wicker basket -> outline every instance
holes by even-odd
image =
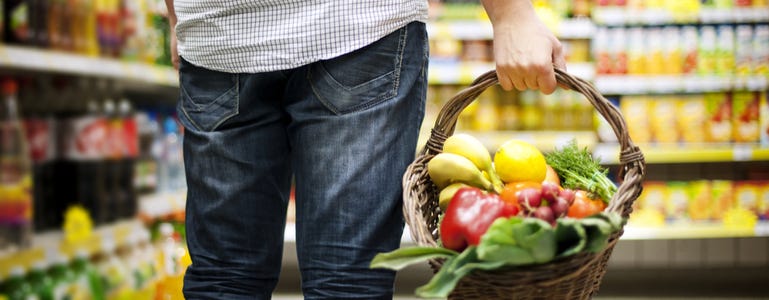
[[[615,244],[622,234],[622,230],[609,237],[608,247],[596,254],[582,253],[543,264],[488,271],[476,271],[464,277],[450,295],[449,299],[588,299],[596,294],[606,270],[606,266]],[[429,160],[442,151],[444,140],[453,134],[459,113],[487,88],[498,83],[496,73],[491,70],[477,78],[471,85],[454,96],[441,110],[429,139],[419,155],[409,167],[403,177],[404,215],[413,239],[421,246],[438,246],[439,235],[438,220],[441,213],[438,203],[438,191],[429,177],[426,166]],[[631,205],[641,192],[645,168],[644,158],[639,148],[633,144],[629,136],[624,119],[618,109],[609,102],[589,83],[560,70],[556,70],[556,78],[559,84],[586,96],[595,108],[612,127],[619,140],[620,148],[620,177],[624,179],[605,210],[619,213],[624,217],[628,217],[632,210]],[[430,264],[434,271],[439,270],[443,260],[431,260]]]

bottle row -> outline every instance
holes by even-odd
[[[431,63],[454,62],[487,62],[491,63],[494,61],[493,52],[493,41],[490,39],[467,39],[460,40],[453,36],[438,36],[430,39],[430,55]],[[586,39],[562,39],[561,43],[563,46],[565,58],[568,63],[578,63],[591,61],[590,54],[590,41]]]
[[[748,143],[769,145],[769,105],[766,92],[730,92],[724,93],[694,94],[670,96],[625,96],[615,99],[626,121],[631,138],[638,143],[683,143],[690,144],[713,143]],[[613,132],[608,128],[598,128],[600,139],[613,138]]]
[[[8,44],[22,45],[77,53],[89,56],[100,56],[156,64],[170,65],[169,28],[164,1],[154,0],[7,0],[3,2],[2,27],[2,40]]]
[[[104,241],[101,251],[91,254],[81,250],[70,258],[64,254],[58,253],[29,262],[15,261],[6,276],[0,276],[0,299],[16,300],[29,299],[99,299],[107,300],[120,299],[183,299],[181,292],[183,274],[190,261],[179,233],[168,223],[163,223],[156,234],[157,238],[153,240],[146,229],[134,232],[128,237],[125,244],[120,245],[108,240]]]
[[[6,78],[3,82],[3,104],[0,116],[1,131],[2,179],[0,187],[0,249],[10,246],[28,247],[33,230],[38,232],[61,228],[65,209],[73,205],[82,205],[90,213],[96,225],[136,216],[138,198],[143,194],[166,190],[178,190],[186,187],[184,176],[181,148],[181,129],[174,117],[151,112],[134,110],[129,101],[111,89],[105,81],[89,82],[89,80],[44,82],[23,81],[19,91],[16,80]]]
[[[597,0],[592,11],[592,16],[598,23],[613,24],[649,24],[682,23],[724,23],[766,21],[769,16],[769,1],[763,0],[684,0],[672,1],[650,0]]]
[[[726,25],[639,27],[598,27],[591,46],[597,74],[635,74],[652,75],[665,74],[736,75],[741,76],[758,75],[769,76],[769,24],[757,25]]]
[[[593,130],[593,107],[580,93],[558,89],[552,95],[546,95],[536,91],[526,91],[518,93],[504,91],[498,85],[489,88],[463,110],[459,116],[457,123],[457,130],[480,131],[528,130],[547,130],[568,131]],[[426,110],[426,120],[423,124],[431,126],[441,107],[464,87],[451,85],[429,86],[428,95],[428,106]]]
[[[722,222],[729,212],[736,209],[749,213],[748,219],[761,220],[769,220],[769,180],[696,180],[692,181],[648,181],[643,184],[643,192],[634,204],[634,211],[652,212],[656,215],[663,217],[667,222],[690,221],[717,221]]]

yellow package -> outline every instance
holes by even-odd
[[[688,210],[688,215],[691,220],[706,220],[710,218],[711,214],[711,182],[707,180],[698,180],[689,182],[689,193],[690,191]]]
[[[640,202],[638,206],[639,209],[650,210],[658,212],[663,215],[666,214],[668,198],[667,185],[664,181],[648,181],[643,184],[642,198],[639,198]]]
[[[705,125],[706,138],[707,142],[719,142],[723,143],[732,141],[732,131],[731,116],[732,106],[730,94],[724,93],[710,93],[705,95],[706,114]]]
[[[758,92],[740,91],[733,93],[732,105],[733,109],[732,119],[733,135],[734,142],[754,143],[759,141],[760,137],[759,117],[760,101]]]
[[[659,143],[674,143],[679,140],[679,136],[676,124],[676,99],[670,96],[665,97],[660,97],[650,101],[651,108],[650,119],[650,125],[652,132],[653,139]]]
[[[649,102],[645,97],[639,96],[625,96],[620,102],[620,109],[626,121],[628,127],[628,131],[631,137],[635,142],[642,143],[649,143],[652,139],[649,116],[650,115]]]
[[[705,121],[706,109],[704,97],[700,94],[677,98],[676,103],[676,112],[675,114],[677,123],[676,126],[680,135],[681,141],[688,143],[701,143],[705,141]]]
[[[712,187],[711,188],[712,195],[711,202],[711,218],[715,220],[721,220],[723,216],[723,213],[730,209],[735,207],[734,186],[732,181],[728,180],[713,180],[711,183]]]
[[[769,145],[769,101],[767,101],[767,92],[759,92],[759,113],[760,125],[759,127],[760,141],[763,147]]]
[[[758,216],[759,212],[759,202],[761,181],[739,181],[734,183],[735,205],[739,208],[744,209],[750,211],[754,213]]]
[[[672,221],[688,219],[688,206],[690,201],[689,197],[690,197],[688,182],[682,181],[672,181],[667,183],[667,193],[666,214],[666,218]]]
[[[765,220],[769,220],[769,181],[765,180],[761,180],[763,181],[757,182],[758,200],[757,207],[757,212],[760,219]]]

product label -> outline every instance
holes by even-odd
[[[103,157],[108,141],[108,124],[106,120],[102,118],[90,116],[75,118],[66,120],[63,125],[65,129],[63,153],[64,157],[73,160],[97,160]]]

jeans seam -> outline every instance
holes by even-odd
[[[239,75],[241,74],[232,74],[232,76],[235,76],[235,86],[225,92],[225,94],[235,89],[235,106],[232,112],[221,117],[219,121],[212,125],[210,129],[204,128],[197,123],[189,114],[187,109],[184,105],[180,105],[181,110],[184,114],[186,118],[197,130],[204,131],[212,131],[218,128],[222,124],[231,118],[239,113],[239,88],[240,84]],[[181,92],[189,99],[192,99],[186,92],[183,88],[180,88]],[[201,106],[193,101],[189,100],[187,101],[190,102],[197,108],[200,109]],[[183,99],[180,101],[184,101]]]

